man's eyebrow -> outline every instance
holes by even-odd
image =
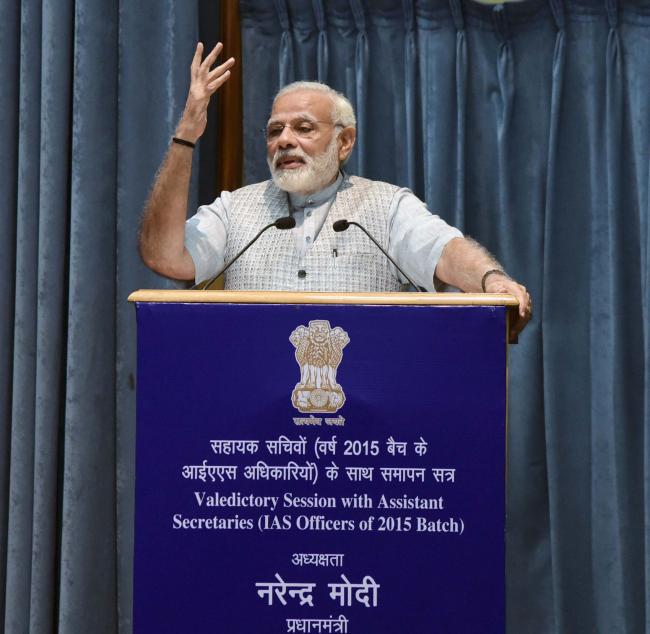
[[[297,121],[305,121],[313,123],[317,121],[311,114],[307,113],[298,113],[289,120],[290,122]],[[284,124],[285,122],[284,120],[277,118],[270,118],[267,123],[267,125]]]

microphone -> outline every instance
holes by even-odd
[[[335,232],[341,232],[347,230],[352,225],[359,227],[395,267],[412,286],[416,288],[418,292],[424,292],[403,270],[388,253],[366,229],[359,223],[345,219],[341,219],[334,222],[332,226]]]
[[[217,278],[221,275],[235,262],[259,239],[262,234],[272,227],[282,230],[285,230],[294,228],[296,224],[295,218],[292,216],[284,216],[269,224],[262,228],[252,240],[229,262],[214,276],[204,285],[202,290],[207,290]],[[199,283],[192,286],[190,290],[197,288],[202,282]]]
[[[273,223],[268,226],[274,226],[278,229],[282,230],[293,229],[296,225],[296,221],[293,216],[289,215],[290,216],[285,216],[278,219]],[[264,231],[267,227],[261,231]]]

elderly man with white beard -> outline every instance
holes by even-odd
[[[351,102],[328,86],[314,82],[297,82],[284,87],[275,97],[266,130],[267,156],[272,180],[223,193],[211,204],[200,207],[195,215],[186,220],[193,147],[206,128],[209,99],[230,76],[233,58],[212,69],[223,46],[218,44],[202,61],[203,47],[199,42],[191,66],[191,81],[186,106],[144,211],[140,239],[140,251],[145,263],[158,273],[175,279],[205,281],[214,275],[228,262],[266,225],[291,213],[297,224],[291,231],[270,230],[226,272],[225,289],[320,291],[401,291],[406,281],[360,230],[352,229],[338,234],[332,227],[337,220],[355,221],[367,229],[420,287],[432,292],[440,282],[468,292],[510,293],[519,300],[518,318],[511,327],[514,339],[531,317],[531,299],[525,288],[512,279],[484,248],[445,223],[408,189],[345,174],[342,168],[353,149],[356,136],[356,122]]]

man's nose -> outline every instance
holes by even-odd
[[[292,147],[296,147],[296,136],[291,126],[286,124],[277,140],[279,148],[283,149]]]

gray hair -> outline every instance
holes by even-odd
[[[304,81],[296,81],[285,86],[277,93],[274,99],[274,103],[280,97],[290,93],[304,90],[317,92],[328,95],[331,99],[333,105],[332,114],[333,123],[340,124],[345,127],[351,127],[356,128],[356,119],[353,106],[349,100],[342,94],[325,84],[320,82]]]

